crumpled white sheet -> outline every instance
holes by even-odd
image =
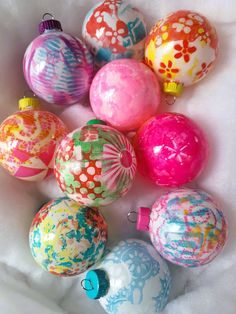
[[[207,167],[195,184],[213,194],[223,207],[229,224],[229,240],[222,254],[209,265],[195,269],[187,269],[171,266],[173,284],[170,301],[163,313],[168,314],[236,314],[236,243],[235,239],[236,221],[236,182],[235,178],[236,170],[235,156],[236,152],[236,126],[235,122],[236,108],[236,60],[235,56],[236,46],[236,4],[234,0],[200,0],[196,1],[192,0],[131,0],[131,2],[141,9],[146,17],[150,27],[159,18],[178,9],[193,9],[207,16],[216,26],[220,42],[219,57],[215,68],[205,79],[195,86],[186,89],[182,96],[173,107],[162,106],[161,111],[169,110],[181,112],[194,119],[205,131],[210,141],[211,153]],[[42,183],[27,183],[10,177],[4,170],[0,170],[0,314],[58,314],[62,313],[75,314],[100,314],[104,313],[98,302],[86,299],[80,287],[80,278],[57,278],[41,270],[32,259],[28,245],[28,232],[33,216],[42,203],[61,194],[53,179]],[[50,12],[61,21],[65,31],[74,35],[80,35],[82,22],[87,11],[97,1],[87,0],[43,0],[39,1],[15,0],[0,1],[0,116],[2,120],[17,109],[17,100],[23,93],[26,88],[22,73],[22,58],[26,47],[37,34],[37,26],[43,13]],[[134,225],[127,222],[126,215],[130,209],[137,209],[139,205],[150,206],[163,191],[141,177],[137,176],[134,186],[127,196],[102,210],[109,224],[109,241],[114,243],[126,237],[140,237],[148,239],[147,235],[137,232]],[[81,125],[93,116],[89,107],[78,104],[64,110],[54,107],[47,108],[57,113],[68,123],[71,129]]]

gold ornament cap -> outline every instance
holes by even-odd
[[[184,88],[183,84],[175,82],[164,82],[163,87],[164,92],[171,95],[175,97],[179,97],[182,93]]]
[[[23,111],[24,110],[36,110],[40,108],[40,100],[38,98],[34,97],[24,97],[20,99],[18,103],[19,110]]]

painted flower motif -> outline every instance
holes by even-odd
[[[108,5],[109,9],[111,10],[115,10],[118,4],[122,3],[121,2],[120,0],[107,0],[109,1],[105,1],[104,4],[104,5]]]
[[[114,136],[116,137],[111,139],[113,140],[111,144],[105,144],[103,147],[103,163],[102,180],[110,191],[114,191],[118,189],[117,188],[123,192],[125,188],[129,186],[129,182],[133,180],[136,170],[136,159],[131,145],[126,138],[119,136]]]
[[[102,23],[103,19],[103,17],[101,13],[101,11],[97,11],[94,15],[94,16],[96,19],[97,23]]]
[[[168,78],[172,78],[175,74],[179,72],[179,69],[177,68],[172,68],[173,64],[171,60],[169,60],[167,66],[165,63],[161,62],[160,65],[160,69],[157,71],[162,74],[163,74]]]
[[[151,68],[152,70],[153,68],[153,64],[152,60],[149,60],[146,56],[145,59],[145,64]]]
[[[189,13],[188,16],[190,19],[194,20],[195,19],[196,20],[201,24],[205,23],[204,22],[203,18],[197,14],[193,13]]]
[[[92,129],[88,128],[85,128],[81,130],[80,139],[81,141],[85,142],[89,142],[98,140],[98,131],[96,129],[90,128]]]
[[[121,35],[125,33],[125,29],[121,28],[119,29],[118,29],[110,31],[106,31],[105,34],[106,36],[111,37],[111,43],[113,44],[117,43],[117,41],[121,42],[123,38]]]
[[[138,250],[134,250],[129,252],[125,255],[125,260],[129,266],[129,268],[132,274],[136,277],[144,277],[150,272],[150,268],[149,259],[148,255],[143,252],[143,251]]]
[[[155,42],[155,44],[157,47],[161,45],[162,44],[162,40],[163,41],[161,36],[157,36]]]
[[[162,36],[163,40],[166,40],[168,36],[168,26],[167,25],[163,25],[161,28]]]
[[[203,28],[199,29],[204,31],[200,32],[200,39],[201,41],[207,43],[205,44],[210,43],[210,37],[208,32],[205,32],[205,30]]]
[[[187,34],[190,33],[191,29],[192,24],[193,26],[193,21],[191,19],[181,18],[179,19],[179,23],[173,23],[172,28],[175,28],[176,32],[180,32],[182,31]]]
[[[183,41],[183,46],[179,45],[181,44],[176,44],[174,47],[174,49],[178,51],[174,56],[177,59],[181,58],[183,55],[184,60],[186,63],[189,62],[190,58],[190,54],[194,53],[197,50],[195,46],[189,46],[189,42],[186,40]]]
[[[208,72],[212,64],[212,62],[207,65],[205,62],[201,64],[202,69],[196,73],[196,76],[199,78],[201,78],[205,76]]]

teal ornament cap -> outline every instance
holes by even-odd
[[[104,270],[100,269],[96,269],[94,270],[88,271],[85,279],[84,280],[84,284],[83,288],[86,292],[87,297],[91,299],[98,299],[106,295],[109,289],[109,279],[106,272]]]

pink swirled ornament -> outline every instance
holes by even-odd
[[[154,73],[145,65],[135,60],[129,59],[122,59],[118,60],[112,61],[103,67],[96,75],[92,83],[90,91],[90,100],[92,108],[96,116],[119,130],[126,131],[136,129],[142,125],[149,118],[156,114],[160,101],[161,93],[158,81]]]

